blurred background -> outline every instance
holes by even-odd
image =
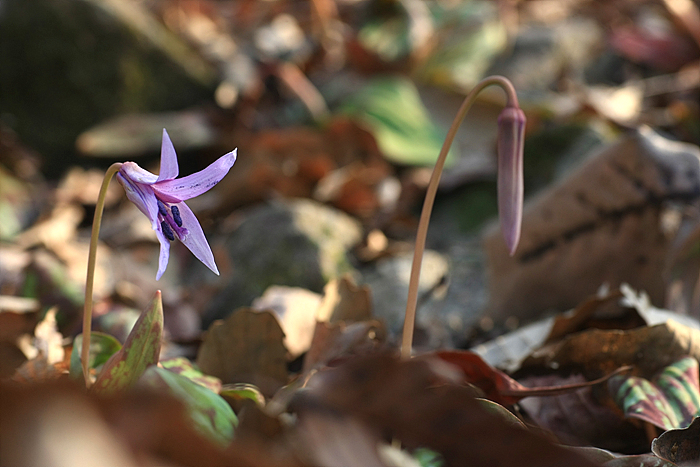
[[[158,243],[147,219],[127,201],[120,186],[111,184],[98,254],[95,327],[123,337],[157,289],[162,289],[170,355],[194,356],[203,329],[242,306],[274,309],[285,330],[290,361],[307,350],[322,294],[329,283],[362,296],[393,337],[402,327],[415,232],[426,185],[446,131],[467,92],[482,78],[497,73],[512,79],[528,119],[525,153],[526,208],[522,243],[514,258],[508,257],[496,225],[496,119],[505,100],[499,88],[485,91],[462,125],[443,176],[431,224],[420,290],[417,347],[466,346],[552,312],[568,310],[604,286],[615,289],[624,282],[647,294],[654,305],[700,317],[698,200],[700,193],[700,8],[697,0],[528,1],[310,0],[0,0],[0,315],[4,376],[25,359],[14,344],[17,336],[30,331],[47,308],[58,304],[58,326],[64,335],[79,333],[90,226],[103,171],[113,162],[130,160],[157,174],[162,129],[166,127],[178,152],[181,176],[200,170],[224,153],[238,147],[238,162],[214,190],[190,202],[210,241],[222,276],[211,275],[181,244],[174,244],[167,274],[156,283]]]

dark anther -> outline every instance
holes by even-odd
[[[177,206],[173,205],[171,208],[172,215],[175,222],[178,227],[182,227],[182,218],[181,218],[179,209]]]
[[[159,213],[162,217],[166,217],[168,216],[168,212],[166,207],[164,203],[159,199],[157,199],[157,204]]]
[[[161,221],[161,226],[163,234],[168,238],[168,240],[172,241],[176,240],[174,234],[169,225],[165,221]]]

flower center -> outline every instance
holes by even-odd
[[[156,197],[158,209],[158,217],[160,221],[161,228],[163,233],[168,240],[174,241],[176,236],[181,240],[189,234],[188,229],[184,228],[179,208],[175,205],[170,205],[157,198]]]

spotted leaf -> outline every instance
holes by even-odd
[[[695,358],[687,356],[664,368],[652,381],[637,376],[616,376],[610,379],[608,383],[610,392],[617,404],[624,412],[626,416],[646,421],[665,430],[687,427],[695,416],[700,415],[700,395],[698,362]]]

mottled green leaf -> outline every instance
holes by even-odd
[[[222,386],[220,392],[222,396],[236,400],[251,399],[261,406],[265,406],[265,398],[257,387],[251,384],[245,383],[237,383],[235,384],[227,384]]]
[[[632,376],[615,376],[609,380],[609,388],[613,397],[618,405],[622,408],[626,416],[641,419],[666,430],[687,427],[695,416],[700,415],[700,396],[698,362],[694,357],[685,357],[667,367],[651,382],[643,378]]]
[[[192,362],[182,356],[169,359],[159,362],[162,366],[170,371],[183,376],[198,384],[209,389],[215,393],[219,393],[222,386],[221,380],[215,377],[203,374]]]
[[[238,422],[236,415],[223,398],[209,389],[192,381],[186,377],[163,368],[152,366],[146,371],[141,380],[144,384],[160,390],[167,390],[184,403],[192,420],[195,429],[207,438],[223,446],[227,444],[233,439],[234,429]]]
[[[351,97],[345,104],[343,112],[351,115],[363,123],[376,139],[380,149],[386,158],[395,163],[411,165],[433,166],[441,149],[446,132],[441,130],[432,122],[430,114],[423,104],[416,88],[410,80],[403,78],[380,78],[372,81],[359,92]],[[453,148],[449,153],[446,165],[454,161],[455,153]]]
[[[497,403],[487,399],[480,398],[476,398],[476,400],[482,408],[486,409],[490,413],[500,418],[508,423],[521,428],[525,428],[525,424],[517,417],[507,409],[501,405]]]
[[[106,362],[117,352],[122,348],[121,343],[111,335],[98,332],[92,332],[90,342],[89,368],[93,369],[97,369]],[[74,339],[69,372],[71,378],[83,381],[83,374],[80,355],[82,347],[82,333]]]
[[[163,331],[163,310],[160,290],[156,295],[149,308],[142,313],[133,328],[120,351],[113,355],[103,368],[91,389],[96,393],[105,394],[111,394],[130,387],[141,377],[148,367],[157,363],[159,358]]]

